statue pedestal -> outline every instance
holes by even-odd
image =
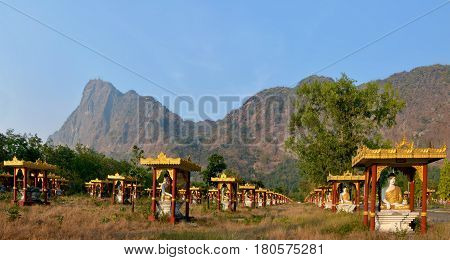
[[[171,214],[171,201],[169,200],[165,200],[167,201],[160,201],[158,208],[157,215],[160,216],[167,215],[165,216],[170,216]],[[181,203],[177,202],[175,204],[175,216],[176,218],[180,218],[184,217],[180,210]]]
[[[325,209],[331,209],[332,207],[332,202],[326,202],[324,206]]]
[[[353,213],[356,208],[356,205],[352,204],[345,204],[341,203],[341,204],[336,205],[337,212],[340,212],[341,211],[349,213]]]
[[[413,231],[410,225],[414,219],[419,216],[419,212],[412,212],[409,210],[382,210],[376,214],[375,225],[376,230],[383,232],[395,232],[400,231],[413,232]]]

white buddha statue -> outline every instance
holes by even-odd
[[[382,190],[382,202],[381,209],[409,209],[409,207],[403,197],[400,187],[396,186],[395,183],[396,179],[395,176],[390,176],[388,179],[388,186]]]
[[[350,195],[348,191],[348,189],[349,188],[345,187],[344,186],[343,191],[340,195],[340,203],[343,204],[352,204],[352,201],[350,199]]]
[[[161,201],[171,200],[172,196],[172,194],[168,192],[171,188],[171,181],[170,176],[166,173],[164,176],[164,180],[161,184]]]

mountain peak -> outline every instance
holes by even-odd
[[[312,75],[305,78],[298,82],[297,87],[302,86],[304,84],[309,84],[315,81],[321,82],[328,81],[334,81],[333,78],[324,76],[314,75]]]

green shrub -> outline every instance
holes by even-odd
[[[21,217],[21,215],[19,209],[17,205],[15,205],[11,207],[7,210],[8,219],[9,221],[13,221]]]

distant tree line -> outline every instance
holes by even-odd
[[[121,174],[131,175],[147,183],[149,178],[144,174],[146,169],[139,165],[136,157],[141,157],[143,152],[137,147],[133,147],[130,153],[131,157],[131,161],[113,159],[86,146],[79,144],[73,149],[65,145],[52,145],[51,142],[45,143],[36,134],[19,134],[10,129],[4,133],[0,133],[0,162],[12,159],[15,155],[18,159],[30,161],[42,160],[59,167],[55,173],[69,180],[69,193],[77,193],[83,191],[84,187],[84,183],[96,178],[102,179],[117,172]]]

